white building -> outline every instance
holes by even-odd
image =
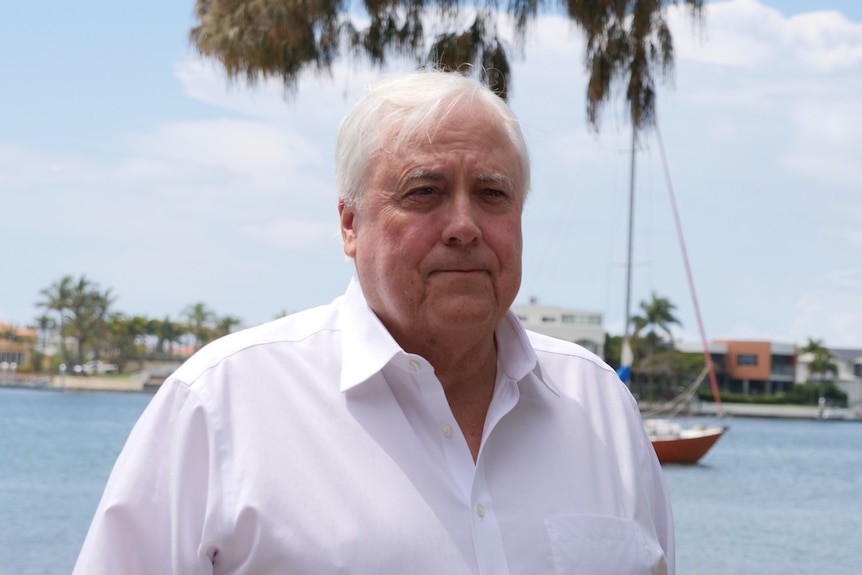
[[[837,368],[837,373],[834,374],[834,382],[848,397],[848,407],[862,407],[862,349],[829,349],[833,362]],[[810,380],[809,365],[813,358],[812,353],[803,353],[798,356],[795,382],[800,383]]]
[[[602,317],[601,313],[554,306],[539,305],[536,298],[532,298],[529,305],[513,305],[511,309],[520,320],[526,329],[539,333],[578,344],[604,358],[605,331],[602,326]]]

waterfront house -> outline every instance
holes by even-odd
[[[793,387],[796,361],[797,348],[795,344],[767,341],[735,340],[723,339],[709,342],[710,352],[716,371],[720,388],[725,391],[747,395],[785,393]],[[676,346],[677,350],[689,353],[703,354],[703,346],[698,342],[679,342]]]
[[[602,314],[598,312],[556,306],[540,305],[534,296],[527,305],[513,305],[511,309],[523,324],[525,328],[532,331],[578,344],[603,358],[604,352],[605,332],[602,325]]]
[[[848,407],[862,407],[862,349],[830,348],[829,351],[832,357],[832,361],[837,369],[835,373],[829,374],[828,380],[833,381],[848,397]],[[810,353],[802,353],[798,359],[795,381],[800,383],[810,380],[811,376],[809,367],[814,355]]]

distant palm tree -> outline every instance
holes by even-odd
[[[118,312],[111,314],[105,322],[106,331],[110,334],[113,355],[120,367],[120,371],[124,371],[126,362],[131,358],[140,356],[144,348],[143,341],[146,335],[149,320],[143,316],[132,316],[128,317]]]
[[[666,297],[660,297],[653,291],[649,301],[642,301],[639,305],[642,315],[633,316],[631,320],[633,325],[633,339],[636,339],[643,330],[647,330],[646,337],[648,351],[645,363],[651,364],[657,348],[662,344],[662,336],[657,332],[663,332],[667,337],[670,349],[674,348],[673,338],[670,328],[671,324],[681,325],[673,313],[676,307]],[[654,369],[650,368],[648,372],[650,390],[652,390]]]
[[[802,348],[802,352],[811,354],[812,359],[808,366],[809,376],[809,381],[813,379],[822,382],[830,374],[836,374],[838,370],[837,366],[833,360],[834,358],[831,352],[820,339],[808,338],[806,345]]]
[[[194,336],[195,342],[195,350],[201,347],[211,339],[211,324],[215,318],[214,312],[207,307],[203,302],[199,302],[186,307],[182,315],[187,319],[188,332]]]
[[[233,331],[233,328],[238,326],[242,323],[240,319],[234,316],[226,315],[228,316],[223,316],[216,319],[214,333],[216,337],[221,337],[227,335]]]
[[[44,352],[50,332],[54,330],[57,325],[56,321],[50,316],[46,314],[42,314],[36,318],[36,322],[35,326],[39,334],[40,349]]]
[[[148,331],[157,338],[156,348],[158,352],[163,354],[170,353],[172,347],[174,343],[178,343],[182,335],[187,334],[187,328],[182,324],[171,320],[169,316],[165,316],[164,320],[150,320],[148,327]]]
[[[660,297],[653,291],[649,301],[642,301],[639,305],[643,315],[635,315],[632,319],[635,335],[648,328],[647,339],[655,344],[661,342],[661,337],[657,335],[656,330],[664,333],[671,348],[674,348],[673,337],[670,329],[671,325],[681,325],[673,312],[677,307],[665,297]]]
[[[73,285],[74,279],[70,274],[62,278],[48,287],[43,289],[39,293],[44,298],[35,305],[42,307],[57,313],[58,320],[55,325],[60,342],[61,355],[67,363],[71,363],[65,340],[66,312],[70,307],[73,291]]]

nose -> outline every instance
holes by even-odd
[[[443,232],[443,241],[448,245],[466,245],[476,242],[481,238],[482,232],[477,218],[478,214],[478,207],[474,205],[468,192],[456,193],[451,196],[446,216],[447,220]]]

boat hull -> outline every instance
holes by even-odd
[[[695,464],[710,450],[726,431],[726,427],[721,426],[680,430],[677,434],[663,436],[655,435],[650,436],[651,442],[660,463],[689,464]]]

